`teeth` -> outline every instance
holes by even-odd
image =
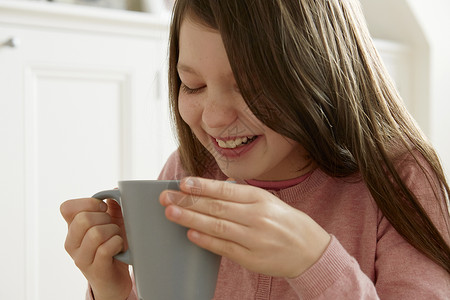
[[[218,144],[221,148],[224,148],[233,149],[242,145],[243,144],[248,142],[249,141],[253,141],[256,136],[248,136],[246,137],[239,137],[234,140],[222,141],[224,140],[216,139],[216,140]]]
[[[235,141],[231,140],[228,140],[226,143],[228,148],[235,148],[236,146],[236,145]]]
[[[216,142],[217,141],[219,146],[223,148],[226,148],[227,147],[227,143],[221,140],[217,140],[216,138]]]

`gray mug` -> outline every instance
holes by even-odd
[[[137,180],[119,181],[119,189],[103,191],[96,194],[92,197],[102,200],[110,198],[118,202],[122,209],[129,250],[114,256],[119,260],[133,266],[139,300],[154,300],[208,300],[213,299],[221,257],[197,246],[188,240],[186,235],[187,229],[166,219],[165,214],[165,209],[159,202],[159,196],[162,191],[167,189],[174,190],[179,190],[179,181]]]

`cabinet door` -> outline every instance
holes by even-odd
[[[20,38],[20,45],[15,48],[0,46],[0,125],[2,145],[0,152],[2,203],[1,227],[4,235],[1,252],[2,264],[0,299],[83,299],[87,283],[63,248],[67,227],[59,211],[60,203],[69,198],[87,197],[100,190],[114,188],[119,179],[140,178],[155,179],[165,160],[174,149],[167,117],[167,95],[164,91],[167,40],[164,32],[154,39],[148,38],[53,29],[3,25],[0,29],[0,43],[12,37]]]

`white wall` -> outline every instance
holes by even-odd
[[[430,73],[430,104],[429,113],[430,138],[440,155],[447,173],[450,174],[450,94],[449,90],[450,86],[450,19],[449,15],[450,9],[450,1],[446,0],[408,0],[410,6],[425,34],[428,40],[430,51],[429,55]]]
[[[450,19],[447,14],[450,10],[450,1],[446,0],[361,0],[362,5],[371,34],[374,38],[390,40],[399,42],[410,48],[411,88],[410,93],[405,101],[409,104],[408,108],[422,129],[432,142],[439,154],[447,174],[450,174],[450,119],[448,115],[450,107],[448,88],[450,84]]]

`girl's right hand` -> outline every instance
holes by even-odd
[[[68,224],[68,231],[65,243],[65,248],[90,284],[96,300],[109,299],[126,299],[130,293],[132,286],[128,265],[115,259],[112,257],[127,248],[123,219],[120,207],[114,200],[107,200],[107,204],[94,198],[67,200],[60,207],[61,213]]]

